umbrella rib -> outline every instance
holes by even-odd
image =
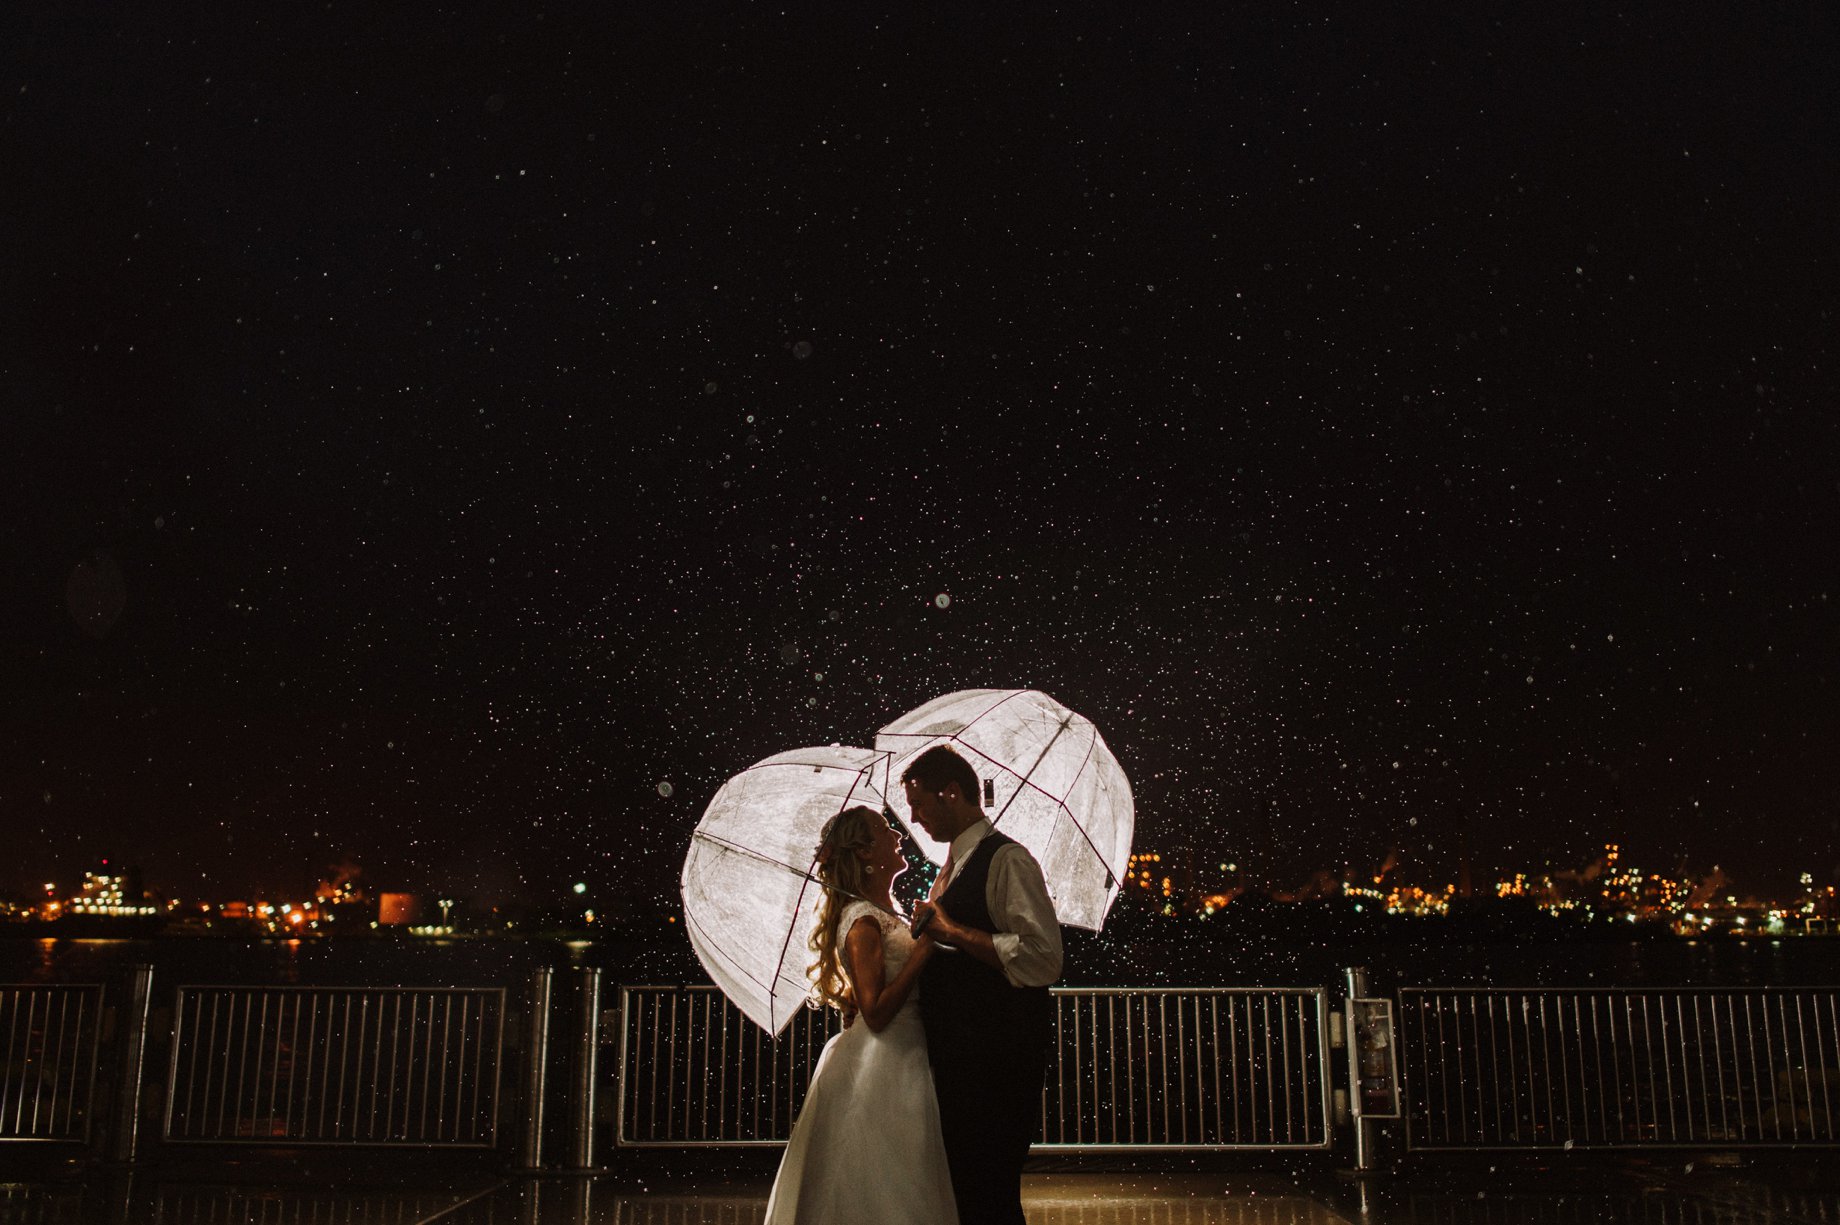
[[[793,933],[797,926],[797,917],[802,909],[808,885],[813,882],[813,877],[806,875],[793,909],[794,923],[788,925],[775,968],[775,985],[769,988],[769,1007],[772,1011],[777,1003],[777,983],[783,972],[786,955],[791,943]]]
[[[1087,832],[1062,799],[1058,802],[1069,823],[1078,831],[1081,837],[1106,873],[1108,889],[1115,881],[1115,875]],[[1040,765],[1059,738],[1070,728],[1074,717],[1071,712],[1060,721],[1060,726],[1055,734],[1044,747],[1021,781],[1023,785],[1034,786],[1031,781],[1033,773]],[[1076,782],[1091,760],[1093,748],[1098,736],[1095,727],[1093,738],[1089,743],[1086,753],[1078,770],[1073,774]],[[1020,786],[1006,801],[1003,809],[992,821],[993,830],[1021,791]]]
[[[780,868],[804,881],[821,885],[853,899],[862,901],[888,914],[897,914],[892,908],[883,907],[874,900],[836,886],[826,885],[815,876],[810,869],[801,870],[791,865],[704,831],[693,831],[693,838],[705,841],[768,865]],[[801,900],[804,892],[801,888]]]
[[[702,934],[711,951],[721,956],[723,960],[731,966],[735,973],[767,991],[770,999],[774,996],[773,987],[746,969],[739,959],[730,954],[716,942],[704,924],[686,910],[686,920]]]

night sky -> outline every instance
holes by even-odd
[[[1447,6],[1444,15],[1311,5],[953,6],[923,12],[771,5],[417,6],[413,17],[350,4],[159,9],[27,4],[0,39],[0,338],[7,487],[0,513],[0,892],[72,882],[101,856],[136,862],[168,894],[301,893],[342,857],[377,885],[545,901],[574,879],[669,898],[691,827],[721,780],[769,753],[818,742],[868,743],[881,723],[939,693],[971,686],[1042,688],[1098,723],[1135,784],[1141,847],[1189,846],[1280,887],[1323,867],[1371,867],[1393,846],[1421,884],[1452,879],[1466,837],[1480,881],[1496,870],[1583,865],[1607,839],[1651,870],[1723,868],[1759,892],[1840,874],[1840,404],[1840,104],[1822,7]]]

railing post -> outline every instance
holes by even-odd
[[[1392,1000],[1368,996],[1368,981],[1365,967],[1350,967],[1347,972],[1347,996],[1344,1008],[1349,1084],[1350,1114],[1355,1130],[1355,1163],[1351,1172],[1359,1177],[1374,1170],[1378,1121],[1401,1119],[1403,1107],[1397,1058],[1397,1026]]]
[[[1375,1125],[1366,1118],[1360,1047],[1355,1022],[1354,1000],[1368,997],[1368,975],[1365,967],[1356,966],[1346,969],[1346,997],[1344,1007],[1345,1044],[1348,1068],[1348,1094],[1349,1112],[1354,1134],[1355,1149],[1353,1171],[1358,1174],[1370,1173],[1374,1167],[1373,1157],[1374,1137],[1371,1128]]]
[[[580,1013],[577,1048],[570,1087],[571,1133],[570,1168],[574,1173],[593,1172],[594,1131],[596,1117],[597,1069],[602,971],[596,967],[581,967],[576,972]]]
[[[540,967],[532,972],[529,1022],[525,1056],[525,1123],[520,1152],[520,1168],[529,1173],[542,1169],[542,1157],[548,1051],[548,1033],[553,975],[551,967]]]
[[[122,1012],[122,1045],[118,1071],[115,1118],[110,1137],[108,1158],[114,1162],[127,1163],[135,1160],[137,1153],[143,1070],[152,988],[153,967],[148,964],[136,964],[130,969],[128,996]]]

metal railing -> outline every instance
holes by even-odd
[[[1205,988],[1159,989],[1056,989],[1056,1034],[1043,1097],[1042,1141],[1035,1148],[1052,1151],[1258,1148],[1262,1149],[1327,1148],[1331,1141],[1327,995],[1320,989]]]
[[[622,988],[617,1064],[616,1144],[627,1146],[765,1146],[785,1143],[824,1044],[841,1028],[834,1010],[801,1009],[778,1039],[770,1039],[712,986],[687,987],[631,986]]]
[[[501,989],[187,986],[177,990],[162,1139],[170,1143],[261,1143],[489,1147],[498,1143],[505,993]]]
[[[1054,1049],[1042,1098],[1043,1150],[1072,1151],[1226,1148],[1326,1148],[1331,1140],[1326,993],[1318,989],[1057,989]],[[616,1143],[626,1146],[765,1146],[785,1143],[824,1044],[839,1028],[834,1012],[803,1010],[786,1033],[773,1042],[711,987],[625,987],[621,992]]]
[[[1804,1145],[1840,1143],[1840,993],[1830,989],[1501,990],[1407,988],[1400,991],[1399,1038],[1408,1108],[1407,1145],[1413,1149],[1539,1148]]]
[[[86,1143],[90,1137],[104,989],[98,985],[0,985],[0,1123],[0,1140]]]

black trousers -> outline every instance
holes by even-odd
[[[1037,1136],[1048,1033],[1031,1025],[1013,1041],[975,1041],[933,1045],[931,1059],[943,1138],[961,1225],[1024,1225],[1020,1201],[1020,1176],[1030,1146]]]

